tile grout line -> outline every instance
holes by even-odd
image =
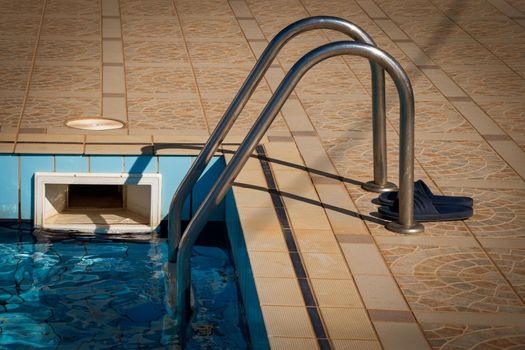
[[[265,43],[267,46],[269,42],[264,35],[264,39],[248,39],[244,30],[241,26],[239,20],[243,17],[237,17],[233,8],[229,0],[228,0],[228,4],[233,14],[233,16],[243,35],[249,49],[255,61],[254,65],[257,64],[259,58],[257,56],[250,42],[258,42]],[[269,82],[266,77],[266,73],[269,71],[266,71],[262,77],[255,89],[261,87],[261,84],[263,80],[270,92],[270,95],[273,95]],[[290,133],[291,131],[286,120],[282,115],[282,111],[279,111],[274,120],[281,117]],[[254,15],[250,8],[249,4],[243,1],[250,12],[252,16],[251,19],[256,22],[260,29],[260,27]],[[267,69],[273,68],[276,57]],[[255,90],[251,96],[255,95]],[[271,130],[269,129],[267,133]]]
[[[473,129],[477,131],[480,136],[487,144],[523,181],[525,179],[507,160],[501,153],[496,150],[491,141],[486,139],[484,134],[481,133],[476,126],[461,113],[457,108],[452,101],[456,98],[454,97],[448,97],[443,95],[432,80],[425,73],[422,68],[420,69],[422,74],[437,88],[444,97],[448,100],[452,99],[451,104],[452,106]],[[509,142],[513,142],[517,147],[521,149],[517,143],[491,116],[461,87],[438,65],[434,65],[437,67],[463,91],[470,101],[467,102],[472,102],[479,108],[510,138]],[[417,65],[412,58],[411,58],[397,45],[396,41],[393,40],[397,47],[414,63],[416,67],[420,68],[420,65]],[[415,156],[415,161],[422,167],[428,177],[429,174],[423,167],[419,160]],[[458,25],[458,27],[470,36],[484,47],[480,42]],[[408,40],[416,46],[421,50],[418,45],[410,39]],[[431,4],[435,7],[446,16],[434,3]],[[494,54],[489,50],[494,56],[504,63],[499,57]],[[395,20],[389,19],[397,26],[398,26]],[[405,33],[406,37],[410,37],[409,35]],[[397,129],[393,128],[396,133],[397,133]],[[404,32],[400,27],[399,30]],[[379,8],[381,7],[376,4]],[[435,184],[434,180],[432,180],[434,183]]]
[[[310,319],[318,344],[321,349],[333,349],[328,335],[327,330],[320,313],[319,306],[317,302],[312,288],[310,284],[310,279],[307,274],[305,266],[299,251],[294,237],[292,228],[279,191],[277,188],[275,178],[273,175],[264,146],[258,144],[256,151],[265,179],[271,195],[273,205],[284,236],[288,251],[296,277],[298,282],[308,315]]]
[[[28,80],[24,97],[21,109],[17,126],[17,130],[13,146],[12,153],[14,153],[16,149],[20,132],[20,128],[25,111],[29,94],[33,73],[36,63],[37,54],[43,27],[44,23],[45,14],[47,5],[47,0],[44,0],[42,11],[40,19],[39,28],[35,45],[33,52],[30,71],[28,75]]]
[[[128,108],[127,80],[126,67],[126,62],[124,52],[124,33],[122,25],[122,15],[121,4],[120,0],[116,0],[118,3],[118,7],[119,15],[118,17],[120,29],[120,43],[122,54],[122,67],[123,71],[124,89],[124,100],[125,112],[127,135],[130,135],[130,128]]]
[[[412,39],[402,40],[395,40],[391,39],[396,46],[400,49],[407,58],[411,60],[414,64],[421,72],[430,82],[434,87],[438,89],[443,96],[451,103],[453,108],[460,114],[465,121],[473,127],[481,137],[498,156],[523,180],[525,180],[521,174],[513,167],[501,153],[497,151],[493,144],[489,140],[485,139],[484,134],[481,133],[470,120],[467,119],[457,108],[452,101],[457,98],[444,96],[440,89],[436,86],[434,82],[424,71],[424,65],[419,65],[401,49],[397,43],[400,42],[408,42],[412,43],[421,50],[418,45],[414,43]],[[510,139],[509,142],[513,142],[517,147],[521,149],[515,140],[489,115],[475,100],[471,98],[469,94],[461,87],[438,65],[433,65],[432,68],[437,68],[442,71],[445,76],[447,77],[458,86],[458,88],[464,92],[465,96],[469,101],[473,103],[485,113],[505,134],[507,134]],[[480,42],[458,25],[462,30],[479,43],[484,47]],[[496,55],[489,50],[496,58],[506,65],[507,64]],[[446,16],[434,3],[432,3],[437,10],[441,12]],[[398,26],[396,22],[393,19],[389,18],[394,25]],[[380,26],[380,28],[387,37],[389,37]],[[421,163],[416,159],[417,163],[421,166]],[[398,29],[404,33],[403,29],[400,28]],[[411,37],[405,33],[405,34],[409,39]],[[379,9],[382,6],[376,5]],[[375,22],[375,18],[371,18],[374,22]],[[387,117],[387,122],[391,124],[388,119]],[[393,128],[397,132],[397,128]],[[457,97],[460,98],[465,98],[463,97]],[[426,171],[424,172],[428,175]],[[366,11],[362,10],[366,13]],[[357,5],[361,6],[360,4]]]
[[[400,292],[400,294],[408,307],[413,318],[416,322],[417,326],[430,348],[431,346],[427,339],[423,330],[416,318],[414,312],[410,306],[407,299],[393,274],[385,260],[383,255],[375,238],[371,232],[370,227],[366,224],[366,220],[362,220],[365,222],[365,226],[369,232],[375,246],[380,254],[383,261],[390,272],[390,276],[393,280],[395,284]],[[353,197],[351,195],[345,185],[343,184],[344,188],[350,199],[353,203],[358,212],[362,219],[361,211],[354,201]],[[383,344],[383,342],[376,329],[375,323],[371,321],[373,327],[375,333],[380,343]],[[335,170],[337,171],[337,167],[333,164],[331,157],[327,155]],[[353,72],[348,64],[347,60],[344,60],[345,64],[351,72]],[[368,316],[370,320],[371,320],[371,316],[369,310],[365,307]],[[298,0],[308,13],[310,13],[303,4],[301,0]],[[356,4],[363,10],[363,12],[368,15],[364,9],[363,9],[359,3]],[[356,78],[360,81],[361,85],[363,85],[360,79],[359,79],[356,74]],[[361,292],[358,287],[358,292],[361,298]],[[387,123],[391,124],[387,118]],[[416,159],[415,157],[415,162],[419,163]],[[341,249],[339,242],[338,244],[339,248]],[[368,93],[367,89],[364,90]],[[345,262],[348,263],[345,258]],[[397,128],[392,128],[395,130]],[[317,188],[315,187],[317,193]]]
[[[208,135],[212,134],[211,133],[209,123],[206,110],[203,103],[203,96],[199,87],[197,76],[195,72],[195,68],[192,60],[184,31],[181,18],[178,10],[176,4],[176,0],[170,0],[178,23],[179,30],[181,31],[182,41],[184,45],[184,49],[188,58],[189,64],[191,68],[192,75],[194,84],[197,91],[198,98],[199,100],[199,104],[206,127]]]
[[[365,308],[368,317],[372,325],[376,337],[382,346],[382,341],[376,329],[375,325],[371,320],[369,311]],[[299,100],[299,102],[304,111],[307,118],[310,122],[317,133],[317,131],[314,124],[312,123],[311,119],[304,108],[303,104],[299,98],[299,96],[297,96],[297,100]],[[425,340],[428,344],[428,339],[427,341],[425,336],[424,338],[424,333],[421,327],[418,322],[418,327]],[[327,154],[327,157],[335,170],[337,171],[337,169],[334,165],[332,160]],[[397,282],[393,277],[392,273],[389,268],[389,270],[391,274],[391,276],[395,282],[396,285],[399,290],[401,290]],[[406,299],[406,298],[402,292],[400,292],[400,293],[407,304],[408,305],[409,305]],[[355,75],[351,69],[348,65],[348,64],[345,60],[345,64],[351,72]],[[415,316],[411,308],[410,311],[414,320],[416,320]],[[302,3],[303,2],[300,2],[301,4],[308,14],[310,14],[310,12],[306,9]],[[320,142],[322,140],[319,135],[318,133],[315,137],[319,138]],[[361,85],[363,85],[363,84],[360,79],[356,77]],[[282,65],[278,59],[277,60],[282,70]],[[296,145],[295,138],[292,132],[292,137],[294,137],[294,142]],[[361,294],[358,288],[358,292],[362,300]],[[348,194],[348,191],[345,185],[345,190]],[[368,226],[366,226],[368,231],[370,232],[370,230]],[[350,198],[353,202],[353,198],[349,195]],[[375,244],[377,248],[378,249],[379,249],[376,242]],[[323,147],[323,150],[326,154],[326,152]],[[346,262],[346,258],[344,263],[349,264]],[[384,258],[381,253],[382,258],[385,259]],[[338,244],[340,249],[341,249],[339,244]],[[323,208],[325,210],[324,205]],[[367,89],[364,90],[367,91]],[[358,208],[357,205],[356,208]],[[316,191],[317,193],[317,188]],[[355,284],[355,279],[354,282]]]
[[[104,106],[104,84],[103,86],[104,78],[104,51],[103,47],[104,43],[104,27],[103,29],[104,21],[104,15],[103,0],[100,0],[100,24],[99,28],[100,32],[100,38],[99,47],[100,53],[99,76],[99,89],[100,93],[99,96],[100,100],[99,107],[99,116],[103,116]],[[85,146],[84,151],[85,153]]]
[[[525,300],[520,294],[510,280],[499,266],[495,261],[486,248],[475,234],[467,222],[463,221],[463,225],[465,226],[472,237],[476,241],[480,248],[487,257],[491,263],[502,277],[520,301],[525,307]]]

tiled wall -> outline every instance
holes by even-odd
[[[98,156],[42,155],[16,155],[0,154],[0,182],[1,186],[0,197],[0,219],[16,219],[29,220],[33,219],[34,193],[34,172],[75,172],[136,173],[158,173],[162,175],[162,200],[161,207],[163,220],[166,217],[172,197],[181,181],[191,165],[194,157],[186,156],[122,156],[118,155]],[[222,158],[216,157],[210,163],[208,167],[197,183],[191,195],[191,206],[189,197],[183,213],[183,220],[189,220],[190,207],[195,212],[224,167],[224,162]],[[225,208],[223,204],[213,213],[209,220],[223,221]]]
[[[228,230],[228,235],[230,242],[231,250],[238,275],[239,283],[240,288],[252,345],[253,349],[270,349],[267,333],[260,305],[260,303],[250,262],[234,197],[231,190],[227,194],[225,201],[226,210],[225,211],[225,218]]]

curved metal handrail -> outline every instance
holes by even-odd
[[[191,291],[191,276],[190,263],[191,251],[194,244],[212,212],[221,202],[232,185],[234,180],[268,129],[288,97],[305,73],[317,64],[328,58],[341,55],[352,55],[364,57],[375,62],[387,71],[395,83],[400,98],[400,130],[399,175],[400,179],[399,200],[399,222],[390,222],[386,227],[396,232],[408,233],[423,232],[423,226],[414,221],[413,208],[414,146],[414,99],[412,87],[407,74],[392,56],[374,46],[346,41],[342,41],[324,45],[311,51],[301,58],[290,70],[274,93],[255,123],[199,208],[186,229],[180,241],[176,267],[176,314],[179,325],[184,328],[189,315]]]
[[[335,30],[346,34],[357,41],[375,46],[374,42],[366,32],[354,24],[341,18],[326,16],[317,16],[303,19],[293,23],[282,30],[273,38],[264,51],[214,130],[207,142],[192,165],[179,186],[171,202],[168,217],[168,258],[171,263],[176,260],[177,248],[181,235],[181,215],[184,203],[191,190],[224,139],[278,53],[289,40],[301,33],[317,29],[326,29]],[[372,79],[372,97],[373,107],[372,112],[373,130],[374,170],[374,180],[362,185],[365,189],[378,192],[396,190],[395,185],[387,181],[385,98],[385,79],[384,70],[374,62],[370,62]]]

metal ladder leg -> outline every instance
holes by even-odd
[[[260,57],[244,83],[212,133],[209,139],[192,165],[179,186],[171,202],[168,217],[168,260],[175,263],[177,254],[177,247],[181,237],[181,215],[184,203],[191,190],[234,123],[278,53],[289,40],[298,35],[305,32],[318,29],[328,29],[341,32],[362,43],[376,45],[366,32],[354,24],[341,18],[326,16],[317,16],[303,19],[291,24],[276,35],[268,45]],[[391,191],[396,190],[396,186],[387,181],[386,134],[385,93],[385,77],[383,67],[370,60],[372,80],[373,128],[374,180],[362,185],[365,189],[377,192]]]
[[[192,247],[200,234],[210,215],[217,207],[231,187],[235,178],[239,173],[266,132],[294,88],[307,71],[320,62],[331,57],[342,55],[354,55],[364,57],[372,60],[386,70],[395,82],[400,101],[400,188],[399,221],[388,224],[387,228],[395,232],[404,233],[414,233],[424,231],[423,226],[414,220],[413,206],[414,148],[414,98],[411,84],[406,73],[393,57],[374,46],[352,42],[344,41],[324,45],[306,54],[294,65],[285,77],[235,154],[190,222],[183,235],[179,245],[176,268],[176,309],[177,321],[181,330],[185,330],[190,314],[191,280],[191,269],[190,262]]]

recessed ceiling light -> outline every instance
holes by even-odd
[[[118,120],[101,117],[80,117],[82,118],[77,118],[66,121],[66,126],[77,129],[86,130],[92,130],[97,131],[117,129],[124,127],[124,123]]]

